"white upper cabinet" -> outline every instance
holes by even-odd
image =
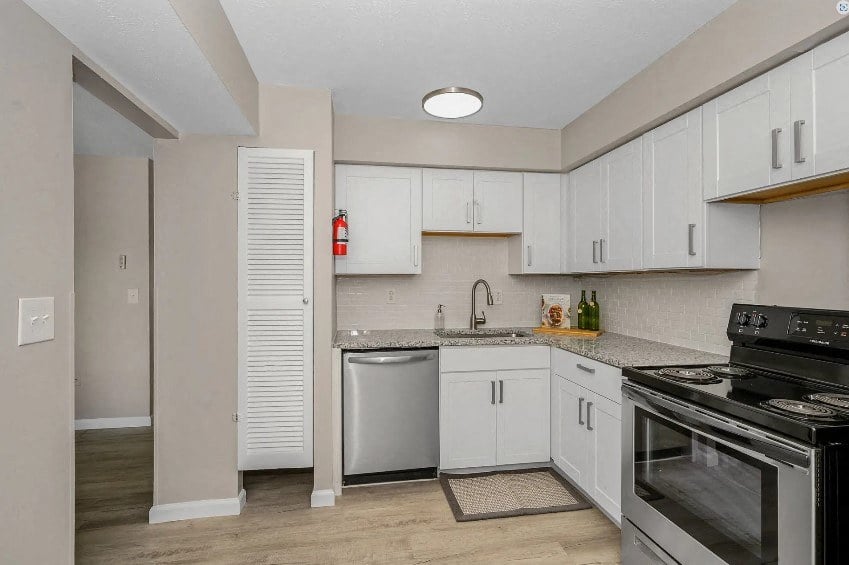
[[[802,128],[812,123],[814,142],[808,145],[802,144],[802,156],[814,160],[814,174],[824,174],[849,167],[849,34],[844,34],[814,49],[812,53],[812,80],[814,113]]]
[[[642,160],[641,140],[639,138],[575,170],[570,173],[569,218],[569,268],[570,272],[618,271],[639,269],[642,265]]]
[[[645,268],[679,268],[701,266],[703,262],[702,244],[704,227],[702,210],[704,206],[702,191],[702,127],[701,108],[698,108],[643,135],[643,264]]]
[[[570,272],[590,272],[598,269],[598,242],[601,232],[601,198],[602,194],[601,159],[596,159],[572,171],[569,176],[569,226],[567,244],[570,250],[568,258]]]
[[[601,232],[598,248],[598,263],[600,271],[616,271],[640,269],[642,265],[642,140],[638,138],[614,150],[602,157],[602,167]]]
[[[474,231],[486,233],[522,233],[523,224],[523,176],[520,172],[475,171],[473,175],[474,179],[474,200],[473,204],[474,226]]]
[[[523,218],[522,235],[510,238],[508,245],[508,273],[513,274],[557,274],[561,272],[561,175],[545,173],[524,173]]]
[[[473,231],[474,175],[472,171],[456,169],[424,169],[422,173],[423,181],[422,196],[422,229],[426,231],[449,232],[464,232]]]
[[[421,274],[422,170],[417,168],[386,167],[351,165],[336,165],[336,209],[347,209],[349,229],[348,255],[336,258],[336,274]]]

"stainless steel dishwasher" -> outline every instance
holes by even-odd
[[[343,353],[343,484],[348,485],[435,477],[439,458],[439,382],[438,349],[419,349],[415,350],[385,350]]]

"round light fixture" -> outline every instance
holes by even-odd
[[[423,97],[422,104],[423,110],[434,117],[453,119],[466,117],[474,114],[482,108],[483,98],[481,94],[474,90],[462,87],[447,87],[432,91]]]

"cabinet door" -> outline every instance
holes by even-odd
[[[661,126],[643,136],[643,267],[648,268],[678,268],[702,266],[704,257],[702,249],[704,226],[701,212],[704,205],[702,195],[702,156],[701,107],[692,111]]]
[[[599,240],[598,252],[599,270],[606,271],[614,271],[638,269],[642,267],[642,139],[638,138],[614,150],[602,157],[602,201],[600,206],[602,214],[602,234]]]
[[[496,411],[497,379],[496,372],[489,371],[459,373],[445,373],[441,374],[440,399],[440,469],[454,469],[470,467],[491,466],[496,464]]]
[[[591,393],[589,402],[586,409],[586,428],[589,433],[588,463],[585,489],[594,501],[618,521],[621,517],[621,406],[604,397]]]
[[[524,173],[524,213],[522,236],[510,239],[508,264],[510,274],[532,273],[537,274],[559,274],[561,270],[560,229],[561,220],[560,201],[560,174]]]
[[[422,227],[423,231],[450,231],[454,232],[473,231],[472,205],[473,201],[473,171],[449,169],[423,169]]]
[[[788,131],[771,133],[771,93],[769,75],[763,75],[703,105],[704,197],[709,199],[742,192],[771,184],[772,171],[781,171],[783,164],[780,155],[776,155],[775,165],[782,165],[774,170],[772,157],[773,137],[778,147],[787,140]]]
[[[421,274],[421,210],[422,182],[421,169],[409,168],[344,165],[336,165],[336,209],[347,209],[349,229],[348,256],[336,257],[336,272],[341,274]]]
[[[522,173],[511,172],[474,171],[474,231],[489,233],[518,233],[522,232],[523,186]]]
[[[497,465],[525,463],[546,462],[550,461],[550,421],[549,416],[550,370],[524,370],[498,371],[497,376],[498,381],[497,402]]]
[[[844,34],[814,49],[813,54],[813,81],[815,116],[813,120],[815,173],[820,174],[831,172],[849,167],[849,47],[849,34]],[[811,145],[805,148],[803,143],[803,155],[811,155]]]
[[[594,271],[598,269],[598,242],[601,237],[601,159],[596,159],[571,172],[569,178],[570,185],[569,192],[569,206],[570,240],[568,244],[571,250],[570,255],[570,270],[577,273]]]
[[[588,395],[587,391],[573,382],[556,374],[552,374],[552,392],[551,457],[558,468],[577,484],[583,486],[586,480],[586,476],[588,448],[588,436],[585,427],[585,409]]]

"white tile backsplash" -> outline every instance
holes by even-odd
[[[724,333],[732,302],[756,302],[757,271],[625,274],[598,276],[529,275],[513,276],[507,274],[507,239],[502,237],[432,237],[423,237],[422,274],[406,276],[341,276],[337,278],[337,324],[339,329],[381,329],[432,328],[437,304],[445,304],[446,327],[467,327],[470,314],[471,286],[478,277],[487,280],[494,292],[500,290],[503,294],[503,305],[486,306],[484,289],[479,287],[477,305],[486,311],[487,327],[539,326],[539,300],[542,293],[570,293],[573,309],[579,300],[581,289],[596,290],[602,307],[602,326],[604,330],[722,354],[728,353],[729,343]],[[395,289],[396,304],[386,304],[386,289]]]

